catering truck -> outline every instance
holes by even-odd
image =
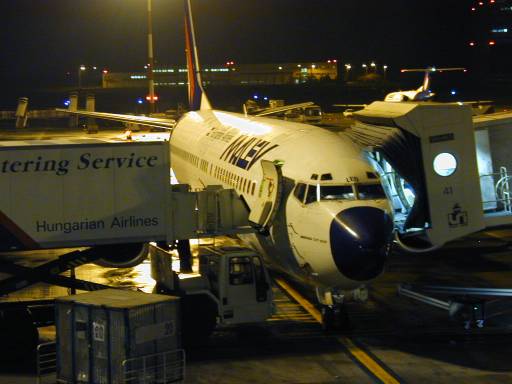
[[[82,264],[92,262],[110,267],[129,267],[141,263],[147,256],[150,242],[169,244],[179,240],[255,231],[249,224],[247,207],[232,189],[223,189],[219,186],[207,186],[204,190],[191,192],[187,185],[171,186],[169,146],[168,141],[153,141],[135,142],[87,139],[83,140],[55,140],[16,142],[0,142],[0,252],[74,247],[72,251],[33,268],[7,265],[0,266],[0,273],[6,272],[8,277],[0,280],[0,295],[6,295],[40,281],[79,290],[95,290],[109,288],[103,285],[62,275],[64,271],[71,270]],[[269,279],[260,256],[249,250],[235,249],[210,252],[206,262],[201,263],[200,273],[177,285],[171,285],[178,277],[170,268],[170,254],[165,252],[158,261],[152,256],[152,269],[161,293],[172,293],[180,296],[183,309],[182,316],[188,328],[184,334],[196,336],[206,335],[218,324],[230,325],[262,321],[272,315],[272,293]],[[31,343],[37,341],[37,332],[9,332],[16,322],[4,323],[14,309],[0,306],[0,336],[4,344],[12,348],[26,344],[15,337],[5,341],[10,335],[30,335]],[[10,317],[19,323],[22,316],[31,324],[31,314],[23,310]]]

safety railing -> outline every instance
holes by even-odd
[[[512,199],[510,186],[512,175],[508,175],[507,168],[502,166],[498,172],[480,175],[481,185],[485,184],[487,178],[487,184],[494,186],[495,199],[482,199],[484,210],[490,205],[494,204],[496,209],[508,213],[512,213]],[[497,179],[496,183],[493,182]]]
[[[185,350],[179,350],[169,351],[156,354],[147,355],[124,360],[122,363],[123,373],[123,384],[160,384],[183,383],[185,376]]]
[[[36,380],[37,384],[51,383],[55,383],[56,375],[56,342],[49,342],[47,343],[39,344],[37,347],[36,368],[37,370],[37,378]]]

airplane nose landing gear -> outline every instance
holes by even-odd
[[[322,318],[322,326],[325,332],[340,332],[347,333],[350,329],[350,322],[348,314],[344,305],[326,305],[322,306],[321,312]]]
[[[349,316],[345,304],[345,293],[337,290],[322,290],[317,287],[317,297],[322,304],[321,308],[322,324],[324,331],[329,332],[341,332],[346,333],[351,330]]]

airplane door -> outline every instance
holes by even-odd
[[[257,196],[257,201],[250,213],[249,220],[259,226],[268,228],[272,223],[278,208],[282,193],[282,174],[280,166],[271,161],[265,160],[261,160],[263,176]]]

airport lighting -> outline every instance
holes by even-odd
[[[349,78],[349,74],[352,67],[351,64],[345,64],[346,74],[346,80],[350,79]]]
[[[83,64],[78,67],[78,91],[82,90],[81,89],[82,83],[82,72],[86,70],[87,69],[85,65],[84,66]]]

